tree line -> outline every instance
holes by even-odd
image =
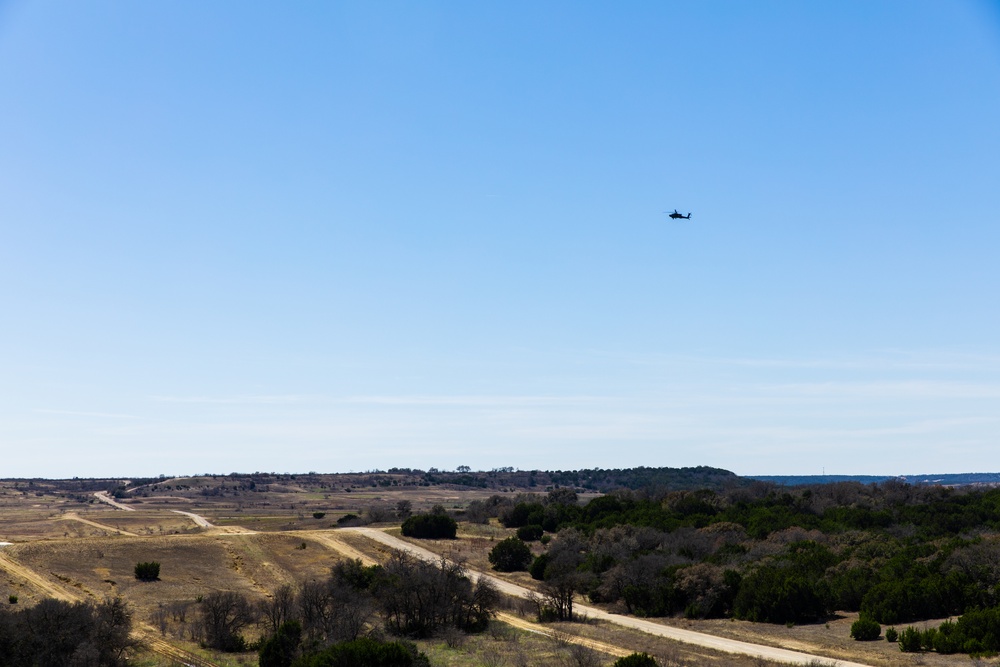
[[[560,619],[572,614],[570,590],[636,615],[661,616],[682,613],[690,617],[732,617],[774,623],[806,623],[824,620],[835,610],[859,611],[880,624],[895,624],[959,614],[1000,606],[1000,490],[913,487],[893,479],[875,486],[849,482],[792,489],[762,483],[721,491],[708,490],[663,492],[621,490],[580,505],[570,489],[555,489],[547,495],[496,496],[470,504],[465,518],[481,521],[493,516],[525,538],[551,540],[539,557],[524,557],[526,539],[512,538],[497,545],[491,555],[497,569],[528,569],[544,590],[540,612]]]

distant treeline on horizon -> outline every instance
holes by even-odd
[[[747,475],[743,478],[769,482],[785,486],[796,486],[846,482],[857,482],[865,484],[880,483],[890,480],[898,480],[913,485],[931,485],[956,486],[982,484],[987,485],[1000,484],[1000,473],[954,473],[950,474],[886,475],[879,476],[875,475]]]
[[[425,486],[442,484],[490,489],[546,489],[558,487],[571,487],[594,492],[605,493],[618,488],[687,490],[728,488],[762,482],[788,487],[851,482],[869,485],[895,480],[913,485],[969,486],[973,485],[1000,486],[1000,473],[967,473],[900,475],[738,475],[730,471],[706,466],[676,468],[666,467],[643,467],[616,469],[540,470],[520,470],[513,467],[498,468],[488,471],[474,471],[466,465],[454,470],[398,468],[344,473],[266,473],[262,472],[194,475],[178,477],[162,475],[150,478],[75,478],[71,480],[7,479],[1,481],[29,484],[48,483],[81,491],[114,490],[129,491],[178,479],[228,480],[234,483],[246,482],[250,487],[286,482],[329,484],[331,478],[354,479],[360,483],[382,486]]]

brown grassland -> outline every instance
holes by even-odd
[[[416,512],[438,505],[457,514],[471,501],[496,494],[544,490],[524,488],[482,488],[411,483],[404,474],[397,483],[385,484],[386,476],[309,474],[256,481],[225,476],[148,480],[128,485],[120,500],[135,511],[119,510],[94,498],[94,492],[119,487],[118,480],[0,480],[0,542],[13,543],[0,548],[0,602],[16,595],[18,605],[29,606],[48,596],[78,602],[120,595],[132,608],[137,627],[149,648],[136,662],[147,667],[187,663],[200,665],[257,665],[256,654],[215,654],[190,640],[200,597],[215,591],[237,591],[254,600],[264,599],[280,586],[328,576],[331,565],[345,556],[377,561],[386,559],[389,549],[360,535],[338,530],[337,519],[350,514],[386,519],[381,525],[398,536],[399,521],[392,518],[398,501],[409,501]],[[610,665],[618,655],[643,650],[659,658],[661,665],[767,665],[763,660],[721,653],[594,621],[538,625],[530,605],[513,599],[489,631],[478,635],[445,637],[417,642],[435,666]],[[757,643],[873,665],[927,665],[970,664],[968,657],[903,654],[889,642],[853,642],[847,633],[853,618],[846,615],[826,624],[790,627],[723,620],[657,619],[664,623]],[[421,540],[421,545],[476,570],[489,571],[488,552],[496,542],[514,533],[496,524],[462,524],[457,540]],[[161,563],[160,581],[141,582],[132,575],[136,562],[155,561]],[[536,586],[526,572],[500,575],[507,580],[529,588]],[[196,513],[215,525],[205,528],[176,510]],[[540,554],[545,547],[534,542],[532,550]]]

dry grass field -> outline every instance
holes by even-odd
[[[126,599],[152,650],[138,663],[147,667],[164,667],[185,662],[198,665],[256,665],[255,654],[227,655],[204,650],[191,640],[200,598],[215,591],[236,591],[261,601],[280,586],[323,577],[340,557],[362,557],[369,561],[385,560],[390,549],[361,535],[337,530],[337,519],[349,514],[390,517],[399,501],[408,501],[416,512],[440,505],[453,512],[499,491],[492,489],[412,485],[375,486],[364,476],[308,476],[248,486],[247,480],[225,476],[155,480],[118,495],[132,511],[117,509],[96,499],[95,492],[116,487],[117,481],[0,481],[0,542],[12,543],[0,548],[0,601],[16,595],[18,605],[31,605],[46,597],[96,601],[112,595]],[[530,605],[513,602],[505,618],[483,635],[439,638],[419,643],[435,666],[610,665],[616,652],[646,651],[659,657],[663,665],[765,665],[761,660],[721,653],[606,624],[592,622],[537,625]],[[770,646],[777,646],[879,666],[971,664],[967,657],[901,654],[893,644],[852,642],[848,635],[850,616],[823,625],[787,627],[739,622],[662,619],[666,623]],[[490,570],[487,554],[494,544],[514,532],[493,524],[461,524],[457,540],[421,540],[421,546],[480,571]],[[142,582],[133,577],[136,562],[155,561],[161,563],[160,581]],[[536,584],[525,572],[502,575],[506,580],[530,588]],[[205,528],[180,510],[205,517],[213,525]],[[384,524],[386,531],[398,535],[398,521]],[[531,549],[540,554],[544,547],[534,542]],[[506,489],[500,493],[516,493],[525,489]]]

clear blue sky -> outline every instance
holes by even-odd
[[[0,2],[0,476],[143,475],[241,471],[347,471],[398,466],[551,468],[713,465],[744,474],[899,473],[1000,471],[1000,3],[983,1],[691,2]],[[694,216],[675,223],[663,214],[675,207]]]

